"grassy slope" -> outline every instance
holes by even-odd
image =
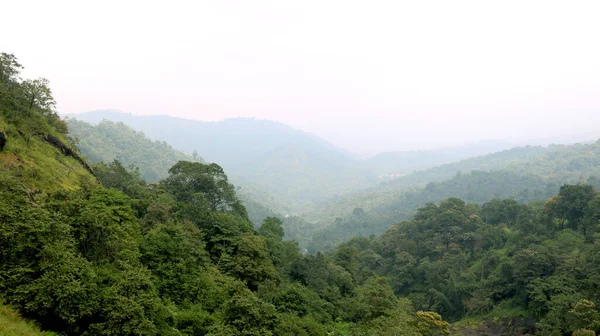
[[[0,170],[18,176],[25,186],[32,192],[44,193],[61,190],[75,190],[86,184],[96,184],[96,180],[79,162],[72,157],[63,155],[60,150],[54,147],[38,136],[32,136],[28,147],[26,139],[18,133],[16,128],[0,117],[0,128],[7,134],[7,142],[4,151],[0,152]],[[67,143],[66,139],[56,134],[52,134],[65,143]]]
[[[11,309],[10,307],[0,304],[0,336],[39,336],[46,335],[44,336],[56,335],[53,333],[44,332],[40,331],[38,327],[20,317],[18,313]]]

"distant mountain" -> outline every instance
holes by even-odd
[[[300,131],[279,122],[265,120],[242,118],[210,122],[178,118],[165,115],[143,116],[108,110],[100,110],[73,115],[76,119],[96,124],[104,119],[125,124],[155,140],[165,141],[175,148],[190,154],[195,150],[203,156],[208,162],[215,162],[229,170],[236,171],[244,169],[241,165],[253,161],[258,157],[264,156],[274,150],[287,145],[295,145],[308,150],[326,150],[344,153],[341,149],[337,148],[311,133]]]
[[[342,242],[358,236],[380,235],[392,225],[411,218],[418,208],[422,207],[428,203],[435,203],[451,197],[463,199],[469,203],[482,204],[493,199],[514,198],[522,204],[533,200],[544,200],[558,192],[559,186],[535,175],[523,175],[508,171],[473,171],[465,174],[459,174],[447,181],[428,184],[426,188],[365,195],[361,200],[375,201],[369,204],[358,201],[338,205],[346,208],[345,214],[330,220],[330,225],[315,225],[312,233],[299,237],[291,237],[312,252],[333,247]],[[336,213],[337,209],[328,208],[324,213]]]
[[[316,202],[351,191],[358,190],[372,186],[379,182],[375,174],[362,162],[353,158],[345,151],[332,145],[315,135],[298,130],[278,122],[253,119],[231,119],[215,122],[207,122],[183,119],[167,116],[138,116],[115,111],[95,111],[74,115],[77,119],[92,123],[98,123],[105,119],[125,124],[155,140],[165,141],[175,148],[189,154],[196,150],[205,160],[220,164],[236,185],[247,187],[250,191],[259,190],[267,192],[275,198],[277,203],[286,205],[286,209],[277,208],[269,203],[269,207],[284,213],[297,213],[310,210]],[[263,200],[255,194],[251,197]]]
[[[510,142],[499,140],[488,140],[461,146],[419,151],[383,152],[365,160],[375,172],[381,175],[385,175],[392,178],[419,170],[425,169],[440,165],[501,151],[513,147]]]
[[[385,229],[401,220],[409,219],[416,209],[428,202],[436,202],[449,197],[455,197],[479,204],[495,198],[511,197],[521,202],[545,199],[556,193],[560,185],[566,183],[585,183],[600,187],[600,140],[592,143],[582,144],[520,147],[436,167],[404,176],[365,190],[345,195],[336,200],[323,205],[303,217],[305,221],[314,224],[314,231],[311,235],[304,233],[303,238],[293,237],[301,241],[302,246],[308,246],[312,251],[324,248],[355,236],[365,236],[382,233]],[[358,218],[355,214],[355,209],[359,209],[363,215]]]

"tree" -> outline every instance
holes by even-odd
[[[183,202],[191,202],[197,197],[201,197],[207,200],[208,203],[213,211],[231,212],[236,214],[247,220],[248,219],[246,211],[240,200],[236,196],[234,186],[229,183],[228,179],[223,170],[219,165],[213,163],[207,164],[196,162],[180,161],[172,167],[169,171],[170,176],[161,182],[168,192],[176,196],[177,200]]]
[[[276,319],[275,309],[273,305],[263,302],[253,293],[246,289],[239,289],[226,304],[224,310],[224,320],[225,324],[230,326],[243,335],[272,335],[271,330],[275,327]],[[227,333],[222,333],[222,335],[227,335]],[[228,335],[232,335],[230,332]]]
[[[89,200],[82,203],[79,217],[74,218],[73,225],[75,238],[83,255],[91,262],[97,264],[112,263],[118,261],[134,262],[138,256],[138,248],[141,236],[139,223],[131,207],[129,198],[121,192],[114,189],[106,189],[98,188],[92,191]]]
[[[420,335],[427,336],[437,336],[450,335],[449,323],[442,320],[441,316],[437,313],[431,312],[418,311],[415,315],[415,323]]]
[[[567,222],[570,228],[576,230],[579,226],[585,214],[585,210],[589,202],[595,197],[596,193],[592,186],[588,185],[567,185],[562,185],[558,196],[548,203],[547,211],[553,218],[557,218],[561,220],[560,225],[560,229],[562,229],[565,221]]]
[[[178,223],[168,222],[154,226],[144,237],[140,245],[141,255],[141,262],[153,273],[153,281],[162,297],[178,304],[185,301],[194,302],[196,298],[195,282],[209,261],[208,255],[205,250],[205,245],[201,231],[189,222]]]
[[[219,262],[228,273],[245,282],[251,290],[257,290],[260,283],[268,279],[274,278],[275,272],[273,265],[268,253],[265,239],[261,237],[250,234],[245,234],[237,239],[235,243],[232,255],[224,255]]]
[[[31,116],[35,107],[43,115],[51,114],[53,111],[56,104],[49,86],[49,80],[42,78],[34,80],[27,80],[23,82],[23,85],[27,101],[27,109],[30,116]]]
[[[356,306],[354,307],[355,311],[355,318],[357,321],[362,320],[371,320],[377,318],[386,314],[390,311],[394,309],[398,302],[398,301],[393,291],[386,278],[374,277],[367,280],[365,284],[357,289]]]

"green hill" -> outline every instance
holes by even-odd
[[[0,153],[0,174],[7,177],[18,179],[32,199],[42,197],[50,192],[61,190],[74,190],[97,183],[89,166],[71,143],[71,139],[67,135],[67,127],[54,110],[54,102],[46,80],[29,80],[20,82],[17,78],[20,65],[11,55],[2,54],[2,65],[0,75],[0,131],[5,135],[6,141],[4,148]]]
[[[407,175],[361,192],[347,194],[334,201],[321,206],[314,211],[303,216],[304,220],[313,224],[314,231],[307,240],[298,238],[303,246],[308,246],[313,251],[329,246],[334,246],[343,241],[358,236],[365,236],[382,233],[385,229],[401,220],[410,218],[416,209],[429,202],[437,202],[449,197],[458,197],[474,203],[481,204],[495,198],[513,198],[522,203],[534,200],[544,199],[557,192],[559,185],[566,183],[587,183],[600,186],[597,178],[600,174],[600,142],[585,144],[520,147],[437,167]],[[358,219],[352,212],[359,207],[366,214]]]
[[[103,162],[107,163],[117,160],[126,166],[133,165],[139,168],[141,177],[150,182],[155,182],[167,176],[169,168],[179,161],[186,160],[204,162],[198,157],[193,158],[179,151],[175,150],[166,143],[159,141],[152,141],[141,132],[137,132],[124,124],[104,120],[94,126],[85,122],[74,119],[67,119],[69,134],[77,140],[77,146],[88,160],[94,163]]]

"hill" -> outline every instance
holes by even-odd
[[[535,200],[544,200],[558,192],[558,185],[549,182],[535,175],[522,175],[507,171],[474,171],[464,174],[459,174],[447,181],[430,183],[426,188],[401,191],[390,191],[362,195],[355,199],[350,199],[321,210],[318,214],[312,214],[313,218],[325,218],[329,225],[317,225],[309,237],[291,237],[297,240],[311,252],[333,247],[354,237],[364,237],[385,232],[392,225],[411,218],[415,213],[417,209],[428,203],[435,203],[448,198],[459,198],[471,203],[480,204],[499,198],[512,198],[523,204]],[[307,216],[306,220],[310,221],[311,216]]]
[[[349,240],[324,253],[309,255],[300,252],[296,242],[287,240],[280,219],[268,217],[255,229],[235,189],[220,165],[179,160],[169,171],[166,179],[148,185],[135,170],[129,170],[118,162],[96,165],[96,175],[72,145],[65,123],[53,112],[50,88],[43,82],[22,81],[18,76],[19,65],[12,55],[0,54],[0,101],[3,165],[0,176],[0,333],[44,335],[21,315],[45,329],[64,335],[217,335],[299,335],[306,336],[421,335],[480,334],[594,335],[599,331],[600,241],[600,195],[592,185],[564,185],[548,200],[519,204],[546,195],[536,188],[547,180],[535,175],[525,175],[510,171],[476,171],[458,174],[449,181],[429,183],[425,188],[404,193],[387,208],[374,203],[373,214],[388,213],[399,217],[402,204],[410,208],[427,201],[410,219],[389,227],[381,236]],[[572,151],[560,147],[554,163],[540,163],[540,172],[553,172],[549,178],[580,178],[594,171],[580,162],[595,164],[594,152],[585,146]],[[458,193],[473,201],[495,198],[479,206],[454,197],[435,204],[430,201]],[[352,212],[356,224],[365,223],[371,211],[356,207]],[[557,162],[574,162],[564,174],[554,167]],[[75,167],[65,176],[54,176],[70,165]],[[16,164],[7,166],[8,157],[15,157]],[[258,209],[257,215],[270,215],[268,210]],[[497,199],[509,194],[517,199]],[[302,226],[303,221],[287,216]]]
[[[544,199],[557,192],[559,185],[566,183],[588,183],[599,187],[600,142],[583,144],[518,147],[504,151],[440,166],[400,177],[391,181],[363,191],[349,194],[322,206],[303,217],[305,221],[312,223],[315,231],[306,239],[297,238],[312,251],[331,246],[355,236],[367,236],[380,233],[390,226],[401,220],[410,218],[416,209],[428,202],[436,202],[449,197],[456,197],[480,204],[499,197],[508,197],[516,199],[522,203],[534,200]],[[353,213],[358,207],[365,212],[365,216],[357,218]]]
[[[221,121],[209,122],[178,118],[164,115],[160,116],[143,116],[124,113],[119,111],[100,110],[73,115],[79,120],[98,125],[104,119],[125,124],[155,140],[165,141],[175,148],[190,154],[195,150],[208,162],[215,162],[222,166],[233,174],[243,169],[243,164],[255,161],[258,157],[262,157],[279,148],[289,145],[294,145],[309,151],[332,151],[344,153],[344,151],[309,133],[300,131],[278,122],[254,119],[229,119]]]
[[[310,211],[315,204],[329,198],[351,191],[359,190],[376,184],[380,181],[370,169],[362,162],[353,158],[347,153],[312,134],[294,129],[278,122],[252,119],[232,119],[216,122],[205,122],[165,116],[136,116],[116,111],[96,111],[76,115],[77,119],[97,124],[104,119],[123,123],[155,140],[166,141],[176,149],[189,153],[196,150],[207,162],[215,162],[222,166],[236,185],[246,187],[249,193],[258,192],[252,196],[257,199],[265,192],[278,201],[267,205],[283,213],[298,213]],[[276,203],[286,205],[282,209]]]
[[[67,120],[69,134],[77,140],[77,146],[88,160],[94,163],[103,162],[107,163],[117,160],[126,166],[134,165],[140,169],[141,177],[150,182],[155,182],[167,176],[169,168],[179,161],[185,160],[190,161],[202,161],[200,157],[193,158],[179,151],[175,150],[165,142],[153,141],[148,138],[141,132],[136,131],[122,123],[115,123],[107,120],[103,120],[95,126],[72,118]]]
[[[365,160],[370,167],[379,174],[386,175],[393,179],[398,176],[403,175],[449,163],[456,162],[470,158],[506,150],[512,147],[510,143],[498,140],[491,140],[487,141],[482,141],[461,146],[444,148],[429,150],[394,152],[386,152],[378,154]]]
[[[26,189],[32,200],[44,197],[49,193],[59,190],[74,190],[98,184],[90,167],[78,152],[67,132],[66,124],[59,118],[54,109],[55,103],[47,81],[43,79],[21,81],[18,77],[21,66],[13,56],[3,53],[1,58],[0,77],[0,129],[3,145],[0,154],[0,175],[7,179],[18,179],[22,187]]]

